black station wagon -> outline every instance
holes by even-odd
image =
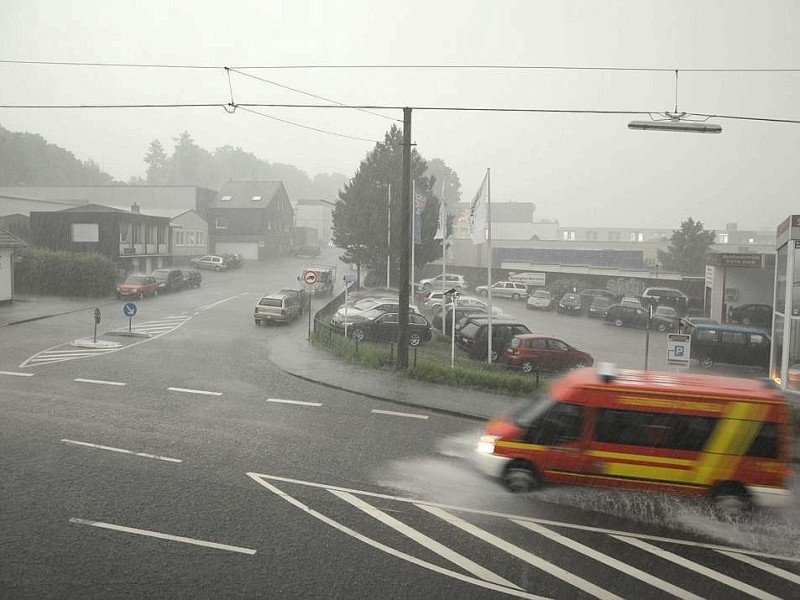
[[[691,328],[691,356],[698,360],[703,368],[710,368],[719,363],[758,367],[766,369],[768,367],[770,352],[770,339],[767,333],[762,330],[746,327],[726,325],[697,325]]]

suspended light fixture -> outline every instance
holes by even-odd
[[[675,70],[675,107],[673,112],[658,113],[661,118],[655,118],[651,115],[651,121],[630,121],[627,128],[634,130],[663,131],[716,134],[721,133],[722,129],[720,125],[706,122],[709,117],[701,118],[693,118],[693,116],[684,112],[678,112],[678,70]]]

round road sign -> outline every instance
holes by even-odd
[[[308,271],[304,273],[303,278],[304,282],[308,285],[314,285],[317,281],[317,274],[312,271]]]

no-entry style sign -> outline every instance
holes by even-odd
[[[308,285],[314,285],[317,281],[318,278],[316,273],[313,271],[308,271],[304,273],[303,278],[304,282]]]

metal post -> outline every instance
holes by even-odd
[[[391,251],[391,184],[388,184],[387,203],[387,258],[386,285],[388,289],[390,286],[390,273]]]
[[[653,311],[652,304],[648,308],[648,315],[646,327],[645,357],[644,364],[644,370],[647,371],[648,369],[649,353],[650,331],[651,327],[651,322]]]
[[[402,110],[404,114],[403,135],[403,147],[402,204],[400,222],[400,232],[401,248],[399,280],[399,340],[396,370],[406,370],[408,366],[408,336],[409,314],[409,270],[410,248],[412,241],[409,232],[411,213],[411,119],[412,109],[407,107]]]

